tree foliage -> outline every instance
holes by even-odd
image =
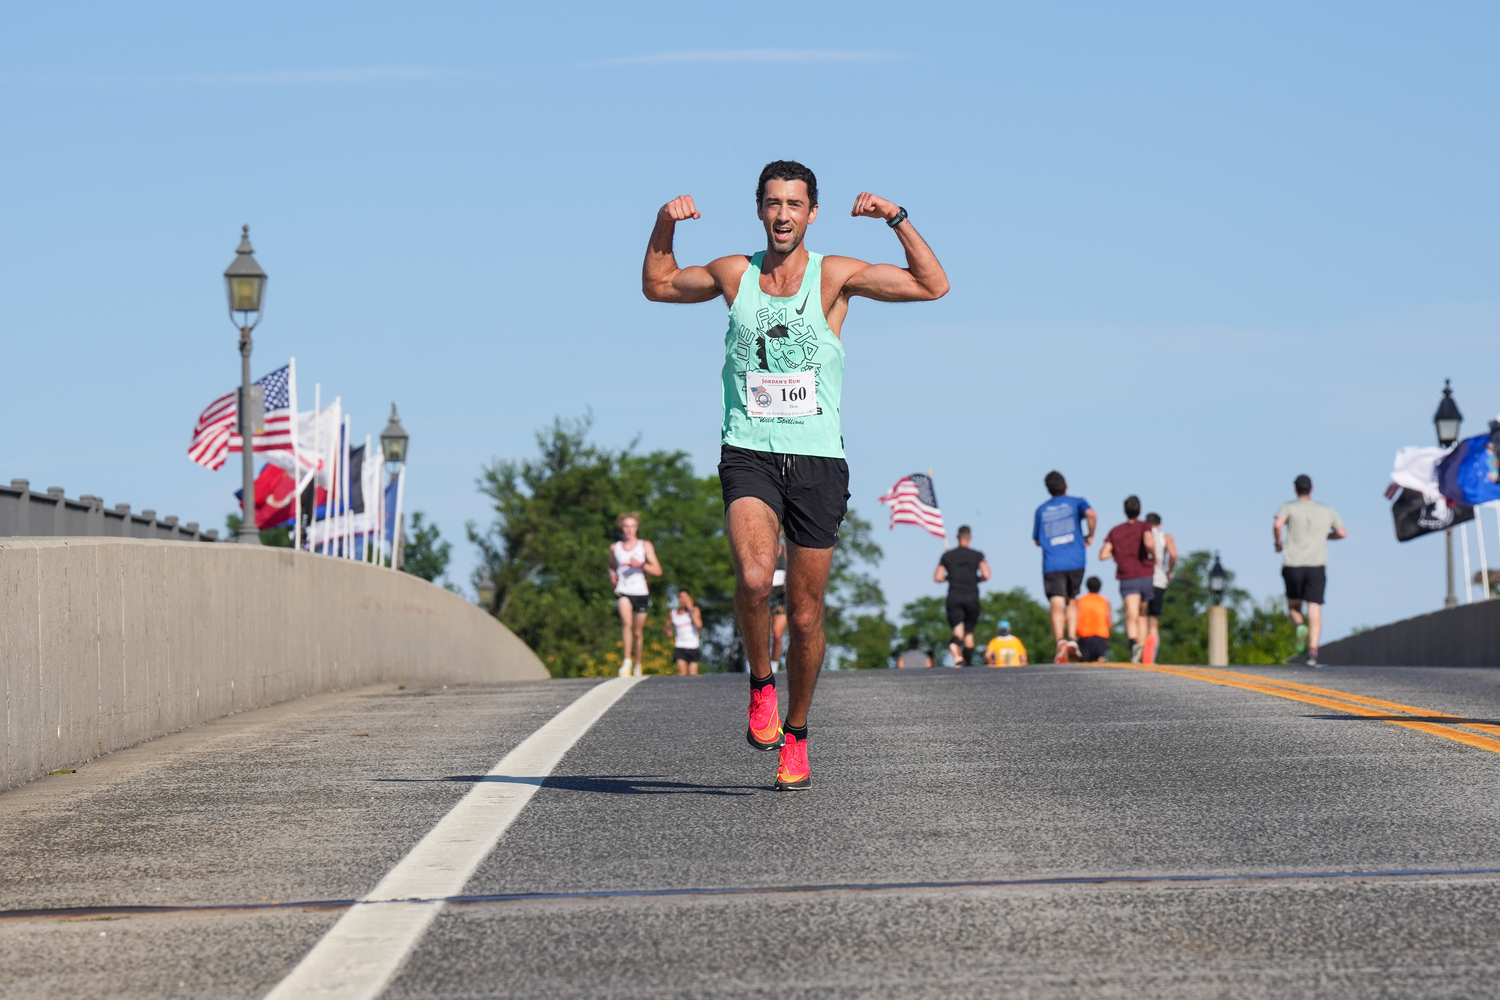
[[[743,669],[744,655],[733,621],[734,573],[725,529],[721,487],[717,475],[698,477],[684,451],[637,454],[632,447],[616,452],[589,442],[590,417],[573,420],[560,418],[538,434],[536,457],[496,461],[483,469],[478,485],[494,506],[494,521],[483,533],[471,522],[466,531],[482,557],[475,578],[488,574],[496,587],[490,610],[522,638],[557,676],[602,675],[613,671],[622,657],[620,627],[607,565],[609,545],[620,538],[617,517],[628,510],[641,513],[640,537],[652,541],[665,575],[652,585],[642,662],[646,672],[673,673],[672,642],[663,629],[669,601],[679,587],[689,589],[703,614],[704,669]],[[861,567],[879,560],[880,550],[870,539],[870,525],[851,513],[842,531],[831,579],[825,627],[833,653],[862,661],[884,618],[881,588]]]
[[[829,649],[827,660],[838,667],[864,669],[888,667],[895,628],[885,615],[885,598],[879,583],[862,567],[878,565],[884,552],[872,538],[872,525],[850,508],[839,530],[839,542],[834,554],[825,601],[824,630]]]
[[[442,539],[438,525],[426,521],[423,511],[414,511],[411,518],[410,531],[404,534],[400,570],[437,584],[445,574],[451,557],[452,543]]]

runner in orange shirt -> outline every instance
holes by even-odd
[[[1090,576],[1086,582],[1088,593],[1077,600],[1078,616],[1077,625],[1081,657],[1084,662],[1100,662],[1108,659],[1112,619],[1112,609],[1108,600],[1099,593],[1103,583],[1098,576]]]

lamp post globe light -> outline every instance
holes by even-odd
[[[1433,419],[1439,446],[1446,449],[1453,446],[1459,439],[1462,414],[1452,397],[1451,380],[1445,379],[1443,394]],[[1446,587],[1445,608],[1457,607],[1458,602],[1455,591],[1452,527],[1445,529],[1446,569]]]
[[[1212,604],[1208,610],[1208,666],[1221,667],[1229,665],[1229,650],[1227,609],[1222,605],[1227,583],[1227,576],[1217,551],[1208,578],[1209,589],[1212,596]]]
[[[249,225],[244,225],[236,256],[224,273],[230,317],[240,332],[240,350],[242,365],[242,382],[237,403],[238,429],[242,439],[242,521],[238,536],[238,542],[259,545],[260,541],[255,512],[253,436],[261,417],[250,375],[250,361],[253,344],[251,334],[260,321],[267,276],[256,261],[248,235]]]

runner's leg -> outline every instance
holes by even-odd
[[[1125,594],[1124,601],[1126,612],[1126,625],[1127,637],[1134,643],[1138,643],[1143,639],[1140,617],[1141,598],[1139,594]]]
[[[962,621],[952,627],[949,648],[950,653],[955,667],[962,667],[964,663],[962,652],[963,648],[964,628]]]
[[[786,727],[800,729],[806,726],[808,713],[825,651],[825,638],[823,628],[824,596],[835,548],[822,549],[804,548],[788,541],[787,545],[788,561],[786,583],[790,631],[790,642],[787,657],[787,672],[790,690],[789,706],[785,721]],[[769,551],[773,565],[777,537],[773,530]]]
[[[633,637],[634,615],[632,605],[629,598],[625,596],[618,596],[616,603],[622,626],[622,659],[624,663],[630,663],[634,641]]]
[[[634,655],[633,662],[635,675],[639,677],[642,673],[642,659],[644,634],[647,615],[643,612],[633,614],[634,630]]]
[[[675,663],[678,675],[683,676],[687,676],[689,666],[688,662],[682,659],[677,659]]]
[[[776,514],[765,502],[752,497],[741,497],[731,504],[726,519],[736,579],[735,602],[736,617],[753,678],[764,678],[771,675],[769,640],[770,634],[769,596],[772,586],[780,529]]]
[[[1077,626],[1078,610],[1076,597],[1067,599],[1065,611],[1066,636],[1069,640],[1077,642]],[[1056,631],[1056,625],[1053,630]]]
[[[1308,601],[1307,606],[1308,640],[1308,648],[1309,654],[1314,654],[1318,650],[1321,631],[1321,604]]]
[[[1059,596],[1049,597],[1051,623],[1055,639],[1060,642],[1076,631],[1076,608],[1066,598]]]

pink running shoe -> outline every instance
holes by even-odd
[[[791,735],[785,735],[785,744],[781,750],[775,788],[779,790],[796,790],[807,789],[810,785],[810,773],[807,754],[806,742]]]
[[[750,745],[758,750],[769,751],[782,748],[784,737],[778,710],[777,688],[768,685],[759,689],[752,689],[748,715],[750,720],[746,736]]]

